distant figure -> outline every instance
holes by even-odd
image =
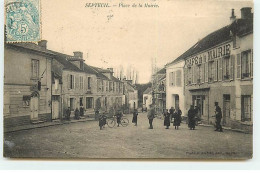
[[[78,120],[80,119],[80,112],[78,108],[76,108],[75,113],[75,119]]]
[[[133,116],[132,123],[135,123],[135,126],[137,126],[137,120],[138,112],[136,108],[133,113]]]
[[[169,129],[170,123],[170,112],[169,114],[168,109],[165,109],[164,112],[164,126],[166,126],[166,129]]]
[[[153,123],[152,125],[153,121],[153,120],[155,117],[155,111],[153,105],[150,105],[150,110],[148,112],[147,117],[149,121],[149,125],[150,125],[149,129],[153,129]]]
[[[80,108],[80,116],[83,117],[84,115],[84,107],[82,105]]]
[[[99,119],[99,126],[101,131],[102,129],[106,123],[106,118],[107,118],[105,114],[100,114]]]
[[[174,111],[175,111],[174,107],[171,107],[169,111],[171,118],[173,118]]]
[[[194,107],[195,106],[191,105],[189,110],[188,113],[188,126],[190,129],[191,130],[195,130],[195,112]]]
[[[69,106],[66,111],[66,118],[69,122],[70,120],[71,110]]]
[[[176,127],[174,128],[178,130],[179,125],[180,127],[181,119],[182,111],[178,108],[180,107],[176,107],[176,109],[173,116],[174,120],[173,125]]]
[[[222,113],[221,109],[218,105],[218,102],[215,102],[215,108],[216,106],[215,110],[216,124],[216,130],[214,131],[218,131],[223,132],[222,126],[221,125]]]
[[[116,113],[117,123],[119,128],[119,125],[121,121],[121,119],[123,115],[121,111],[119,109]]]

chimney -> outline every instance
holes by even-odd
[[[112,72],[113,72],[113,68],[106,68],[109,70]]]
[[[251,9],[253,8],[250,7],[243,7],[245,8],[241,8],[241,19],[251,19],[253,16],[252,12],[251,14]]]
[[[74,57],[76,57],[82,59],[83,59],[83,53],[79,51],[74,51],[76,52],[72,52],[74,53]]]
[[[233,23],[236,19],[236,17],[234,13],[234,9],[232,9],[231,13],[230,22]]]
[[[47,40],[42,40],[38,42],[38,45],[43,48],[46,49],[47,49]]]

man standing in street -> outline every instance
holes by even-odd
[[[149,129],[153,129],[153,124],[152,126],[153,120],[155,117],[155,111],[153,105],[150,105],[150,109],[147,115],[147,117],[149,121],[149,125],[150,125]]]
[[[69,122],[70,120],[71,110],[69,106],[68,109],[66,111],[66,118]]]
[[[216,124],[216,130],[214,131],[218,131],[223,132],[223,130],[221,124],[222,114],[221,109],[218,105],[218,102],[215,102],[215,108],[216,106],[215,110]]]

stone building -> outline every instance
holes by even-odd
[[[149,110],[150,108],[150,106],[153,102],[152,89],[152,87],[148,87],[143,93],[143,109],[145,110]]]
[[[10,127],[24,125],[32,123],[37,123],[45,121],[51,121],[52,117],[52,112],[51,105],[52,107],[51,94],[52,85],[51,76],[51,67],[52,61],[54,54],[46,49],[46,42],[39,42],[39,44],[29,43],[5,43],[4,61],[5,62],[4,75],[4,127]]]
[[[184,105],[186,112],[191,104],[197,106],[199,110],[199,115],[204,123],[213,124],[215,123],[214,114],[214,102],[218,102],[222,110],[223,114],[222,122],[224,126],[228,126],[232,128],[239,128],[245,130],[251,131],[253,122],[252,108],[253,98],[253,15],[251,12],[251,8],[241,8],[241,19],[236,19],[236,18],[232,9],[231,24],[224,27],[211,33],[202,39],[180,56],[179,59],[185,60],[184,76],[185,80],[184,90],[185,100]]]

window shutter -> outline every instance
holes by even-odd
[[[214,81],[218,81],[218,61],[219,60],[215,59],[214,64]]]
[[[70,89],[71,83],[70,79],[70,75],[68,73],[67,78],[68,89]]]
[[[201,83],[204,83],[205,79],[205,63],[201,65]]]
[[[172,74],[172,82],[174,87],[175,85],[175,80],[176,82],[175,77],[176,79],[175,74],[175,70]]]
[[[241,79],[241,54],[237,54],[237,79]]]
[[[186,83],[187,86],[188,84],[189,79],[188,68],[184,68],[184,76],[185,80],[184,80]]]
[[[218,80],[221,81],[222,81],[222,75],[223,77],[222,71],[223,67],[222,64],[223,66],[222,61],[225,59],[219,58],[218,61],[218,69],[219,67],[218,74]],[[224,68],[225,70],[225,67]]]
[[[75,85],[75,80],[76,80],[74,75],[72,75],[72,79],[73,87],[74,90],[76,86]]]
[[[234,80],[234,68],[235,60],[235,56],[233,55],[231,55],[230,62],[230,80]]]
[[[170,72],[169,75],[169,86],[173,85],[172,84],[172,72]]]
[[[251,49],[251,53],[250,64],[250,73],[252,79],[253,77],[253,49]]]
[[[204,69],[205,73],[205,82],[208,82],[208,62],[205,62],[204,66],[205,64],[205,71]]]
[[[194,74],[195,70],[194,72],[194,66],[192,66],[191,69],[192,73],[191,71],[192,75],[192,84],[196,83],[195,82],[195,78]]]

